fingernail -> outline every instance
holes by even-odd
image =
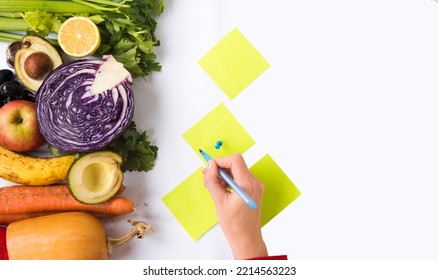
[[[207,167],[205,168],[209,170],[212,168],[212,163],[211,159],[208,163]]]

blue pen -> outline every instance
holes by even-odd
[[[253,209],[257,208],[257,205],[239,185],[229,176],[227,172],[226,172],[221,168],[219,166],[219,173],[221,177],[238,195],[247,203],[249,207]],[[202,150],[200,148],[199,151],[203,157],[207,162],[211,160],[212,158]]]

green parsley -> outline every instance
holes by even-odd
[[[123,161],[121,168],[123,172],[130,171],[146,172],[150,170],[154,167],[156,159],[157,159],[158,147],[150,144],[146,130],[141,133],[136,129],[136,125],[134,121],[131,121],[130,125],[123,135],[110,144],[110,146],[106,148],[117,153],[122,157]]]

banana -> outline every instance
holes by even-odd
[[[0,145],[0,177],[11,182],[27,185],[48,185],[60,182],[65,180],[70,167],[77,157],[75,154],[55,157],[34,157],[16,153],[5,148]]]

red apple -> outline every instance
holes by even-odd
[[[46,141],[38,128],[35,103],[24,100],[14,100],[6,104],[0,108],[0,145],[10,150],[18,152],[25,152],[34,150],[41,146]]]

